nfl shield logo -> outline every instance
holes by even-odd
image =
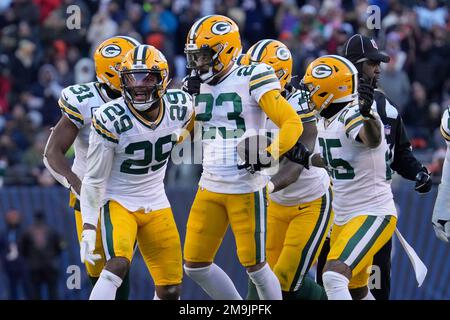
[[[390,135],[391,131],[391,126],[389,125],[385,125],[384,127],[385,135]]]
[[[378,48],[376,42],[372,39],[370,40],[374,48],[378,50]]]

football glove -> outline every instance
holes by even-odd
[[[299,141],[295,142],[297,143],[284,155],[291,161],[297,163],[303,166],[307,169],[309,169],[310,158],[311,154],[309,150]]]
[[[270,143],[270,139],[264,136],[260,135],[255,136],[247,137],[237,145],[237,151],[239,159],[240,160],[237,165],[237,169],[245,169],[253,174],[258,171],[261,171],[262,169],[271,167],[273,164],[271,155],[265,149]]]
[[[95,265],[95,261],[99,260],[102,256],[98,254],[94,254],[95,245],[96,241],[96,230],[90,229],[84,229],[81,236],[80,248],[80,252],[81,262],[83,263],[87,262],[91,264],[91,265]]]
[[[374,83],[375,79],[370,79],[368,76],[364,75],[359,79],[358,91],[359,101],[359,110],[362,116],[366,118],[373,118],[371,111],[371,107],[373,103],[374,99],[374,90],[375,88]]]
[[[196,95],[200,93],[201,80],[200,76],[197,74],[193,76],[186,76],[182,81],[182,90],[190,94],[191,95]]]
[[[415,190],[419,193],[427,193],[431,190],[432,184],[431,174],[428,171],[426,167],[423,167],[421,171],[418,172],[415,178]]]
[[[255,159],[251,162],[250,157],[246,157],[246,158],[243,162],[239,163],[238,162],[237,168],[240,169],[245,169],[251,173],[253,174],[258,171],[261,171],[262,169],[271,167],[272,165],[270,160],[271,156],[268,152],[257,152],[259,153],[255,154]]]

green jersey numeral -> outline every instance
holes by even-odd
[[[69,87],[69,90],[76,95],[78,102],[80,102],[81,103],[84,99],[93,97],[95,93],[91,92],[90,93],[90,88],[86,85],[79,85],[77,86],[73,86]]]
[[[392,170],[390,166],[390,161],[389,150],[387,150],[385,154],[386,170],[386,180],[391,180],[392,178]]]
[[[102,115],[104,114],[111,121],[112,121],[114,126],[116,130],[119,134],[125,132],[129,130],[133,127],[133,124],[129,116],[125,114],[125,110],[121,105],[116,103],[110,106],[109,106],[103,110]],[[117,118],[120,117],[119,119]],[[107,121],[102,121],[105,122]]]
[[[222,107],[225,102],[232,102],[233,106],[233,111],[227,113],[227,119],[236,123],[236,129],[227,130],[226,127],[210,127],[208,131],[203,133],[203,136],[206,136],[211,139],[215,139],[215,131],[219,132],[223,138],[238,138],[242,136],[246,129],[244,118],[241,117],[242,109],[242,100],[238,93],[233,92],[231,93],[222,93],[218,95],[215,101],[215,107]],[[199,94],[195,100],[195,106],[197,106],[201,103],[205,103],[205,112],[197,114],[195,120],[206,122],[211,120],[214,104],[214,98],[212,94],[208,93],[206,94]]]
[[[140,159],[128,159],[123,161],[121,165],[120,172],[137,175],[146,174],[150,171],[156,171],[165,165],[166,160],[169,156],[174,143],[172,140],[171,135],[167,135],[158,139],[154,145],[149,141],[143,141],[131,143],[125,148],[125,153],[130,155],[134,155],[138,151],[143,150],[143,157]],[[169,151],[163,152],[163,146],[167,144],[171,144]],[[154,151],[154,159],[160,163],[150,166],[153,156],[153,149]]]
[[[334,148],[338,148],[343,147],[339,139],[327,139],[319,138],[319,144],[322,148],[323,152],[323,158],[327,166],[331,166],[331,176],[336,179],[341,180],[352,180],[355,176],[354,169],[348,162],[344,160],[339,158],[335,159],[332,158],[331,149]]]
[[[237,76],[247,76],[251,75],[253,71],[256,66],[254,65],[249,66],[243,67],[237,71]]]

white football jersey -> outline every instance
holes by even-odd
[[[272,67],[265,64],[258,64],[249,66],[239,66],[235,65],[230,73],[214,86],[206,84],[201,84],[201,93],[195,97],[196,127],[200,126],[202,133],[203,157],[203,171],[199,185],[213,192],[229,194],[238,194],[254,192],[263,188],[268,181],[267,177],[259,172],[252,174],[246,170],[237,168],[238,158],[236,146],[240,142],[244,135],[250,132],[259,133],[260,129],[264,130],[266,122],[266,115],[257,103],[266,92],[276,89],[280,90],[280,85]]]
[[[323,196],[328,190],[330,183],[330,179],[326,170],[312,166],[309,170],[304,169],[296,181],[280,191],[270,194],[270,198],[277,203],[287,206],[292,206],[313,201]],[[310,122],[316,123],[317,120],[315,112],[311,112],[308,107],[299,90],[294,90],[296,91],[286,97],[288,101],[294,108],[299,115],[303,123]],[[267,121],[266,128],[272,132],[276,133],[278,128],[269,118]],[[314,153],[319,153],[318,141],[316,141]]]
[[[441,121],[441,125],[440,129],[443,136],[447,142],[450,142],[450,107],[449,105],[445,111],[444,112]]]
[[[84,176],[86,168],[86,156],[88,148],[91,123],[93,114],[97,108],[111,100],[101,88],[99,82],[89,82],[91,83],[78,84],[66,87],[62,90],[58,104],[63,114],[80,130],[74,142],[74,149],[75,157],[72,167],[72,171],[82,180]]]
[[[180,90],[168,90],[164,96],[158,119],[152,123],[145,119],[134,109],[128,106],[122,97],[103,105],[95,112],[93,120],[88,159],[101,159],[110,163],[111,169],[107,177],[98,177],[98,172],[102,172],[102,168],[95,168],[95,164],[89,164],[89,169],[85,178],[105,179],[105,189],[102,204],[111,199],[116,201],[129,210],[134,212],[142,209],[148,212],[170,207],[169,201],[166,196],[163,182],[171,151],[181,130],[187,125],[193,113],[192,100],[190,95]],[[110,153],[109,159],[101,158],[90,152],[102,152],[103,149],[106,154]],[[103,148],[94,148],[100,144]]]
[[[389,165],[387,156],[388,148],[384,136],[383,130],[381,130],[383,136],[381,144],[376,148],[371,149],[360,142],[356,140],[359,132],[363,125],[363,120],[360,114],[358,105],[346,107],[329,120],[321,118],[318,123],[318,137],[322,156],[331,175],[333,192],[333,207],[335,214],[335,221],[338,225],[342,225],[354,217],[362,215],[397,215],[390,184],[392,172]]]

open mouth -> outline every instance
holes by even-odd
[[[137,89],[135,90],[134,91],[134,100],[140,102],[145,102],[147,100],[148,96],[146,90],[141,89]]]

